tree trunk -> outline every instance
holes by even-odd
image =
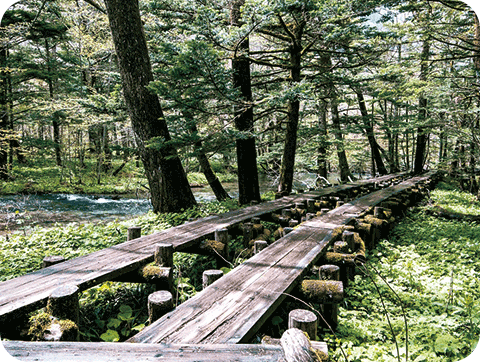
[[[197,205],[176,150],[168,143],[171,139],[158,97],[150,92],[147,88],[153,77],[145,36],[139,10],[138,0],[105,0],[111,30],[118,60],[125,98],[131,119],[139,150],[144,166],[150,189],[153,212],[174,212]]]
[[[422,172],[426,161],[426,148],[429,135],[427,128],[425,126],[427,115],[427,100],[422,92],[419,98],[418,120],[419,124],[417,131],[417,139],[414,166],[414,173],[418,174]],[[423,41],[423,46],[421,58],[420,81],[427,81],[428,62],[430,50],[430,42],[428,38]]]
[[[239,106],[235,106],[234,112],[236,129],[241,132],[250,133],[254,132],[254,117],[252,104],[251,74],[250,76],[250,62],[247,57],[249,50],[249,39],[245,38],[239,45],[238,50],[232,59],[233,81],[233,86],[239,89],[242,95],[242,99]],[[260,197],[255,139],[252,135],[245,138],[237,138],[236,143],[238,180],[239,200],[240,204],[246,204],[253,200],[260,201]],[[232,0],[231,7],[231,22],[232,26],[241,26],[240,21],[241,17],[240,8],[245,2],[244,0]]]
[[[198,139],[194,144],[194,148],[195,154],[200,166],[201,170],[215,195],[217,200],[220,201],[226,200],[231,198],[224,188],[212,169],[208,158],[207,157],[203,148],[202,142],[199,137]],[[189,126],[190,132],[194,135],[198,135],[198,130],[193,117],[184,111],[183,113]]]
[[[284,149],[280,171],[280,178],[278,188],[278,192],[284,192],[289,193],[292,191],[293,183],[295,160],[297,140],[297,134],[299,119],[300,102],[296,96],[294,99],[289,99],[287,105],[287,125]],[[301,81],[301,64],[302,50],[301,41],[305,24],[305,20],[300,20],[293,30],[291,31],[295,38],[290,45],[290,77],[291,83],[297,83]]]
[[[317,167],[318,165],[317,174],[325,179],[328,177],[327,156],[328,147],[327,138],[328,137],[327,130],[327,107],[328,105],[326,101],[322,100],[321,99],[319,109],[319,138],[320,136],[319,145],[317,151]]]
[[[0,180],[8,180],[8,149],[9,145],[8,140],[8,127],[9,123],[8,104],[8,94],[7,73],[3,70],[6,68],[7,56],[7,49],[3,47],[0,51]]]
[[[373,159],[376,165],[376,168],[381,175],[386,175],[388,172],[384,164],[380,153],[379,146],[376,140],[373,127],[373,123],[370,119],[366,106],[363,94],[357,91],[357,98],[358,100],[363,122],[363,127],[366,133],[368,141],[370,146]],[[373,119],[373,113],[372,116]]]
[[[60,119],[57,113],[55,111],[52,116],[53,138],[55,154],[56,162],[56,166],[62,166],[61,144],[60,131]],[[54,90],[53,73],[52,75],[53,70],[51,66],[51,62],[53,61],[50,51],[50,46],[46,37],[45,39],[46,60],[47,66],[47,74],[48,72],[47,81],[48,86],[50,99],[53,103],[54,95]]]

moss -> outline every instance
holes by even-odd
[[[324,261],[328,264],[340,265],[347,264],[354,264],[354,260],[355,256],[354,254],[348,254],[332,252],[328,252],[325,254]]]
[[[30,317],[29,322],[30,326],[29,328],[28,335],[32,336],[32,340],[43,340],[43,337],[46,330],[50,328],[53,319],[50,314],[43,312]]]
[[[301,285],[300,290],[303,296],[308,300],[315,301],[321,303],[336,303],[340,302],[343,298],[343,285],[340,281],[318,280],[304,280]]]
[[[377,218],[376,218],[372,215],[366,215],[364,219],[366,223],[369,223],[374,225],[375,226],[380,227],[384,224],[384,220]]]
[[[207,240],[202,243],[201,248],[215,253],[216,252],[220,254],[223,254],[225,249],[225,244],[221,242],[214,240]]]
[[[142,277],[146,280],[150,280],[154,278],[159,275],[160,270],[160,266],[148,265],[142,269]]]
[[[60,340],[65,341],[73,341],[78,340],[79,329],[77,325],[73,321],[65,319],[66,320],[59,320],[58,323],[60,326],[60,330],[61,328],[62,335]]]
[[[329,355],[324,352],[320,350],[317,350],[312,348],[312,351],[316,356],[318,360],[318,361],[323,362],[328,362],[329,360]]]
[[[340,226],[333,229],[332,234],[331,241],[334,242],[340,240],[342,236],[344,229],[345,231],[345,226]]]

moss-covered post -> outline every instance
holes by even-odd
[[[53,290],[48,299],[47,303],[46,312],[55,318],[55,325],[58,329],[58,332],[53,335],[56,337],[51,339],[58,340],[71,340],[75,341],[79,340],[78,326],[79,322],[79,288],[74,285],[63,285]]]
[[[174,248],[172,244],[168,243],[160,243],[155,245],[155,252],[154,257],[155,263],[157,266],[168,267],[173,267],[173,258]]]
[[[321,362],[322,360],[321,356],[316,350],[312,348],[311,342],[301,330],[296,328],[292,328],[284,332],[280,340],[284,353],[285,357],[285,361],[290,362]]]
[[[314,199],[307,199],[306,204],[307,202],[307,213],[314,213],[315,211],[315,206],[316,200]]]
[[[328,325],[335,329],[338,324],[338,304],[321,304],[320,309],[321,307],[323,317]],[[336,281],[340,281],[340,267],[333,265],[324,265],[319,268],[319,276],[320,280]],[[322,325],[326,325],[325,322],[322,321]]]
[[[170,311],[174,309],[173,300],[173,296],[171,292],[164,290],[160,290],[162,291],[157,291],[149,295],[148,300],[148,309],[149,323],[151,324]]]
[[[243,243],[244,247],[248,247],[249,246],[249,242],[253,239],[253,223],[249,222],[245,222],[244,224],[243,222]]]
[[[217,267],[223,266],[228,263],[223,259],[227,259],[228,259],[229,253],[229,238],[228,229],[224,228],[219,229],[215,230],[214,237],[215,241],[216,241],[224,245],[223,250],[223,258],[222,257],[217,255],[216,257],[217,263]]]
[[[141,237],[141,227],[129,227],[127,230],[127,241],[128,241]]]
[[[224,276],[223,271],[219,270],[207,270],[203,272],[202,279],[202,283],[203,289],[204,289],[220,278]]]

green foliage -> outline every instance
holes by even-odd
[[[367,266],[368,274],[375,280],[383,297],[400,349],[401,358],[405,360],[405,327],[399,302],[381,278],[374,273],[374,267],[399,296],[406,311],[408,324],[408,348],[410,361],[455,361],[468,356],[477,343],[480,333],[480,225],[458,221],[449,221],[426,215],[420,208],[408,214],[392,231],[388,240],[381,241],[375,249],[369,253]],[[369,277],[358,275],[347,291],[347,302],[340,311],[337,338],[327,333],[325,337],[333,350],[334,360],[344,360],[339,348],[340,343],[351,361],[392,361],[397,359],[396,348],[380,302],[380,297]],[[471,195],[443,187],[432,192],[432,198],[437,203],[448,203],[452,201],[460,209],[470,207]]]

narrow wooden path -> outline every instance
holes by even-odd
[[[300,280],[305,271],[315,263],[326,251],[331,240],[333,228],[345,224],[368,209],[405,190],[430,178],[432,174],[428,174],[412,178],[393,186],[366,195],[335,209],[324,215],[305,222],[292,232],[277,241],[233,270],[201,292],[155,322],[133,337],[128,341],[138,343],[187,343],[191,344],[246,343],[257,331]]]
[[[204,218],[157,233],[131,240],[127,242],[77,258],[29,273],[23,276],[0,283],[0,332],[2,326],[6,326],[7,322],[29,311],[45,306],[48,296],[56,287],[67,284],[78,286],[80,290],[84,290],[103,282],[113,280],[123,275],[134,271],[144,265],[153,261],[155,245],[160,242],[173,244],[175,251],[185,251],[200,241],[213,235],[216,229],[229,228],[247,220],[293,206],[297,202],[310,198],[316,199],[328,195],[378,183],[385,182],[405,175],[407,173],[399,173],[337,186],[330,187],[297,195],[287,196],[276,200],[255,205],[223,214]]]

